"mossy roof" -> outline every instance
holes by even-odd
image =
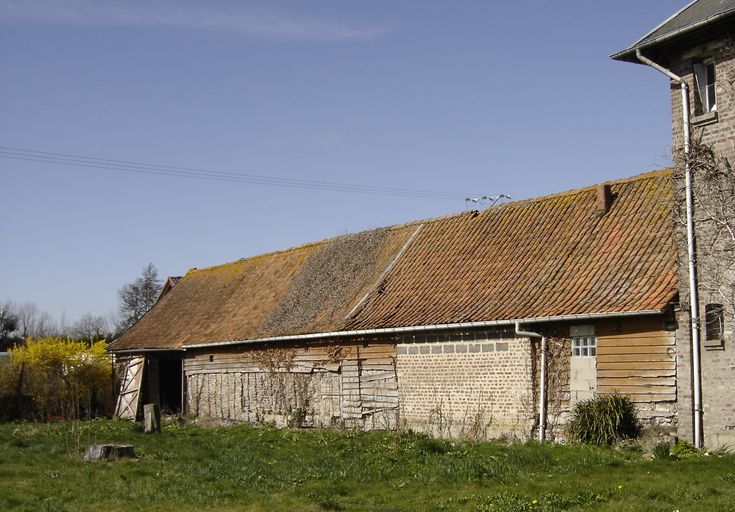
[[[340,331],[588,314],[608,314],[663,311],[677,293],[677,261],[674,239],[672,172],[663,170],[609,183],[614,201],[606,213],[596,212],[597,186],[589,187],[523,201],[510,202],[487,209],[348,235],[204,269],[192,269],[139,321],[111,346],[112,350],[151,348],[181,348],[191,345]]]

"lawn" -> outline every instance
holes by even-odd
[[[17,423],[0,425],[0,510],[61,511],[159,510],[180,512],[188,510],[261,511],[270,510],[445,511],[579,511],[584,510],[674,512],[735,510],[735,455],[712,455],[683,460],[652,460],[640,451],[577,446],[456,442],[437,440],[411,433],[383,432],[281,430],[244,426],[205,428],[170,423],[160,435],[143,435],[138,425],[117,421],[102,420],[77,423]],[[87,463],[81,460],[85,445],[103,442],[132,443],[138,455],[137,459]]]

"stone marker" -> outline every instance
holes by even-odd
[[[84,458],[85,461],[93,461],[104,460],[114,458],[135,458],[133,445],[98,444],[97,444],[87,446]]]
[[[160,412],[160,406],[157,404],[144,404],[144,433],[160,433],[161,429]]]

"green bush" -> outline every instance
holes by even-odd
[[[572,412],[572,417],[566,429],[567,435],[571,441],[599,445],[610,444],[627,439],[636,438],[640,433],[641,425],[637,417],[637,411],[635,406],[629,398],[618,394],[598,395],[591,399],[578,402]]]

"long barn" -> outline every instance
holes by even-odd
[[[677,346],[688,334],[677,324],[678,270],[674,233],[672,172],[660,171],[591,187],[444,217],[352,234],[203,269],[191,269],[182,279],[170,281],[154,308],[110,346],[121,372],[119,416],[138,417],[143,402],[203,418],[308,427],[336,425],[363,428],[411,428],[443,436],[541,438],[557,437],[573,403],[600,393],[620,392],[633,398],[646,421],[674,432],[677,425]]]

